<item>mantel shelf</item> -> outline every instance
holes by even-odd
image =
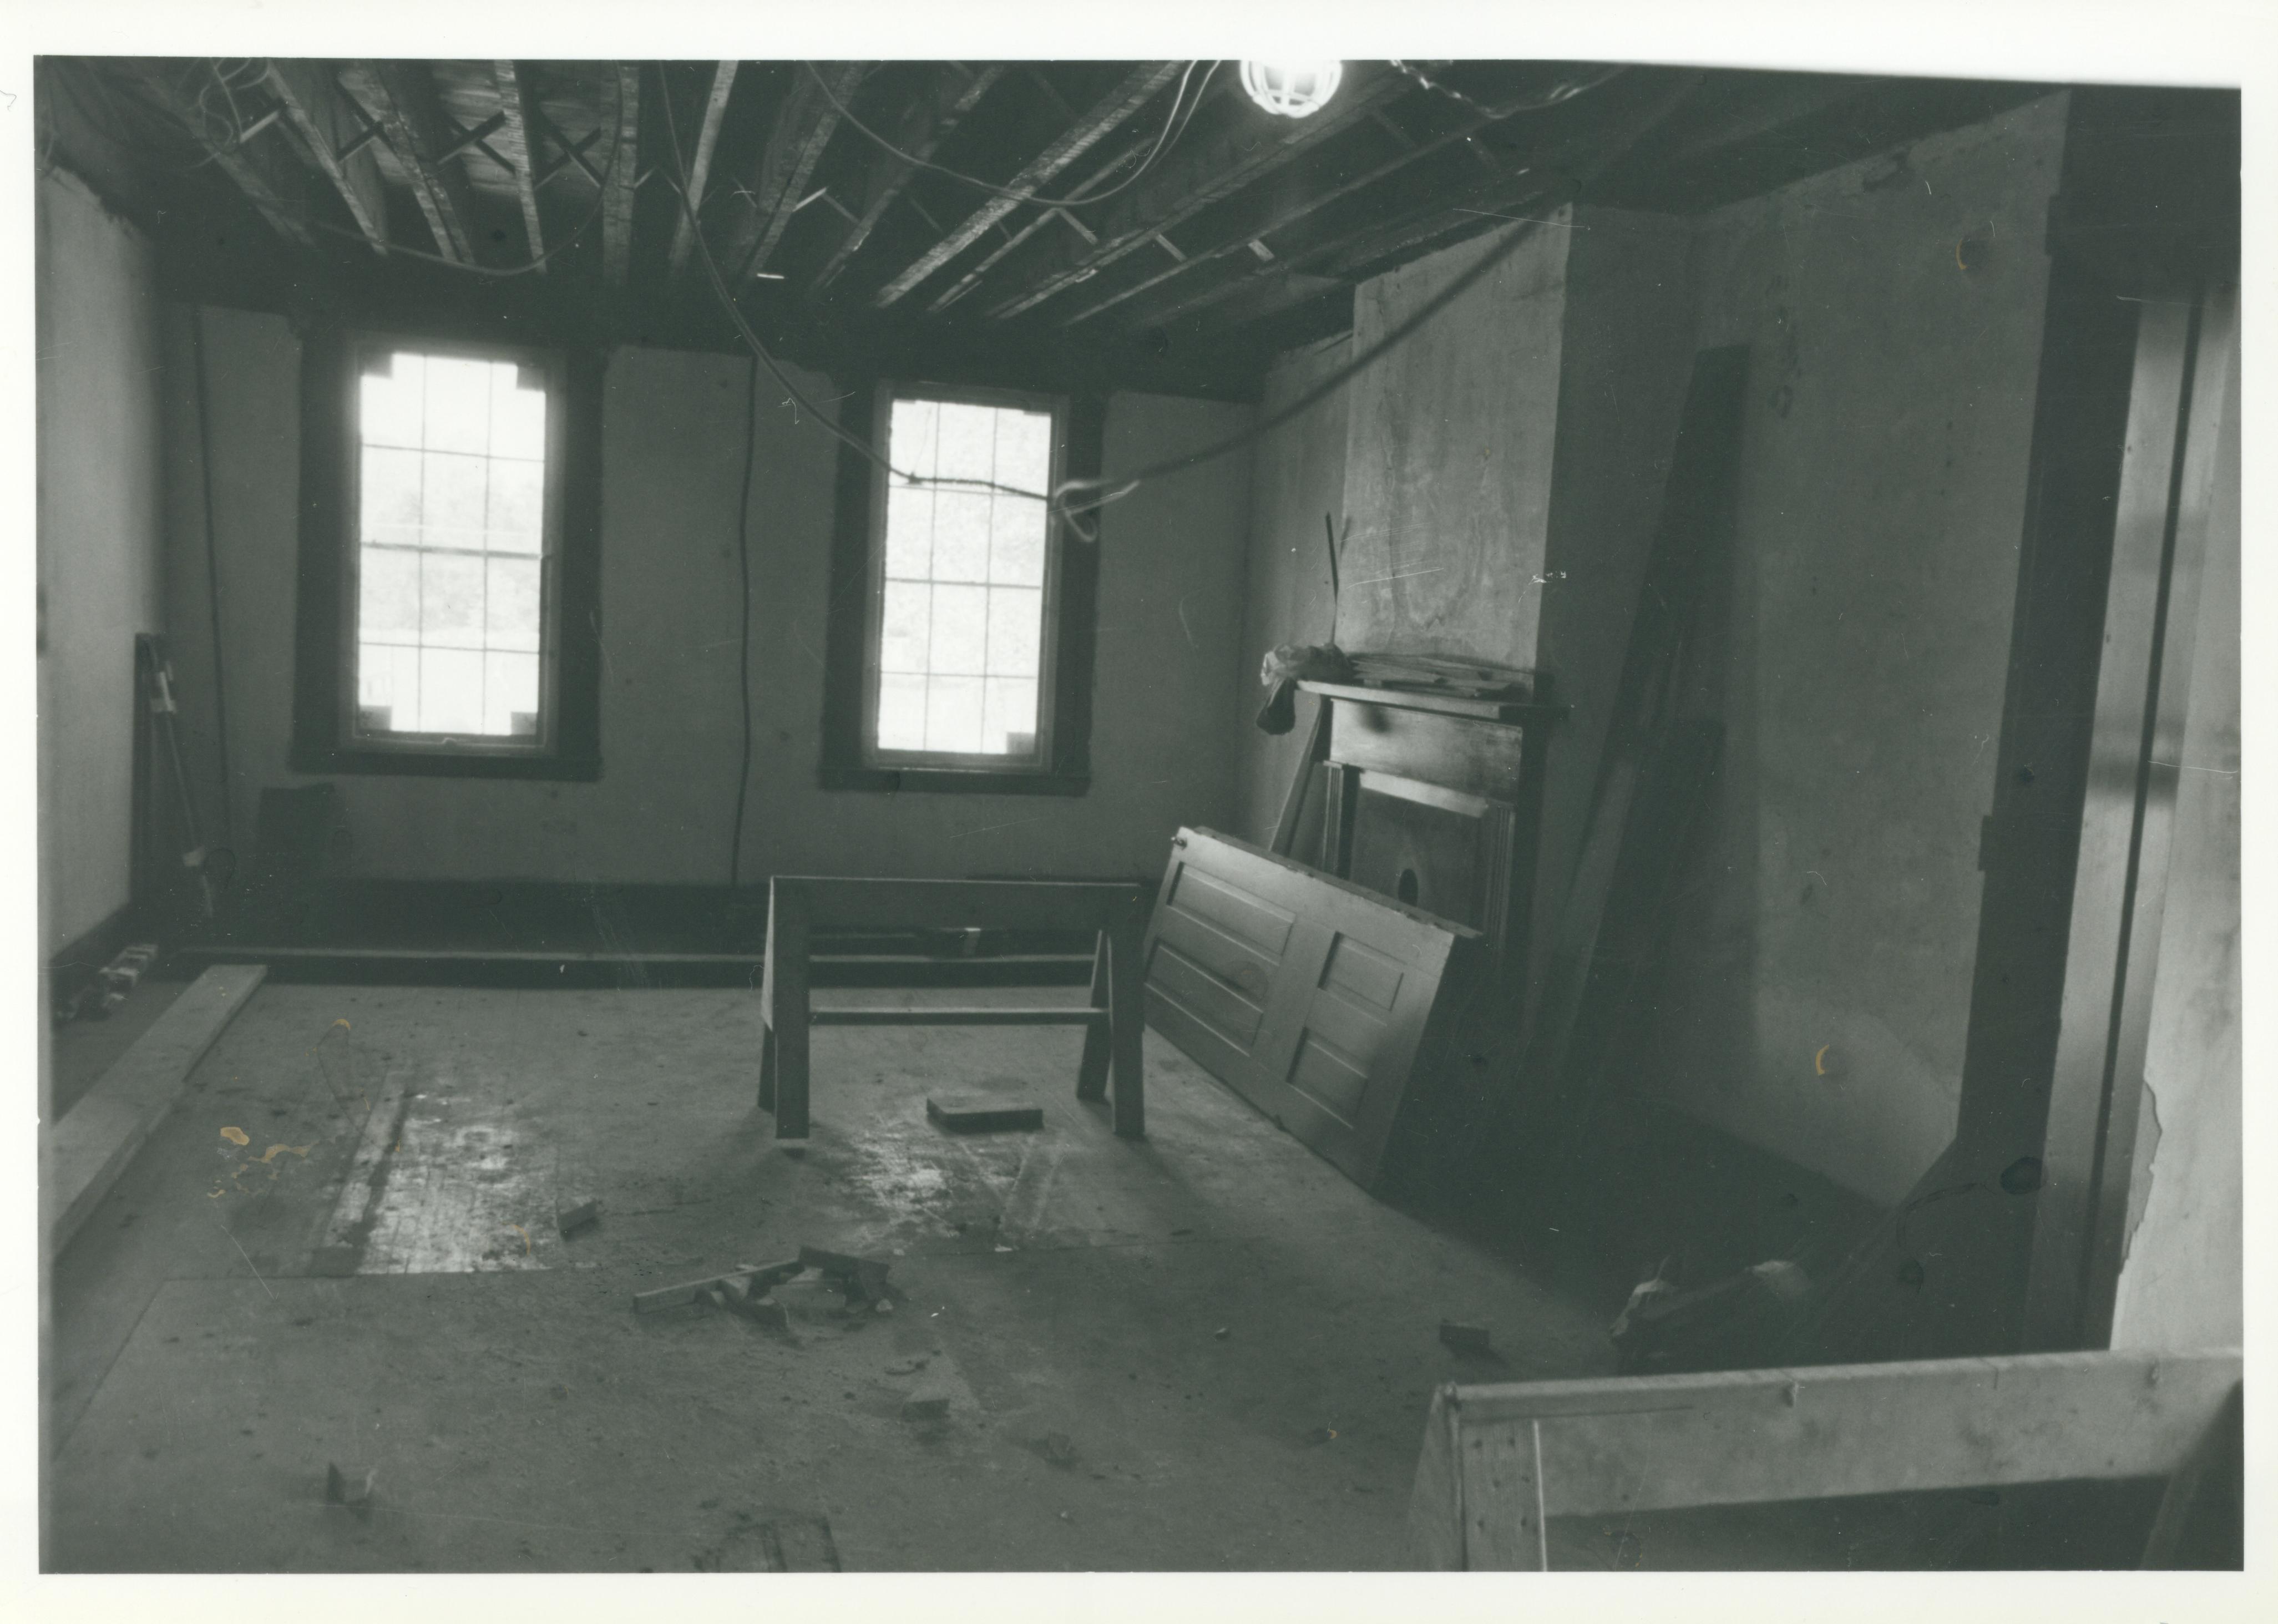
[[[1522,724],[1550,720],[1565,713],[1563,705],[1469,697],[1408,688],[1395,688],[1303,679],[1297,684],[1300,689],[1330,700],[1398,708],[1505,724]]]

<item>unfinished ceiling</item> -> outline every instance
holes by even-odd
[[[1101,381],[1241,395],[1280,349],[1349,327],[1354,284],[1423,253],[1581,195],[1607,205],[1692,213],[1979,117],[2037,93],[2034,86],[1535,62],[1352,63],[1329,105],[1303,120],[1270,117],[1242,93],[1234,65],[1201,62],[534,62],[46,57],[42,64],[42,157],[70,165],[152,233],[172,290],[203,301],[377,318],[456,308],[471,319],[589,327],[616,340],[732,346],[726,296],[772,345],[812,365]]]

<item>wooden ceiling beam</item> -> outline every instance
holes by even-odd
[[[1531,101],[1502,110],[1467,112],[1434,137],[1395,142],[1392,155],[1351,172],[1340,172],[1333,183],[1305,190],[1291,199],[1258,198],[1251,216],[1217,246],[1193,254],[1184,262],[1172,263],[1062,318],[1059,326],[1070,326],[1085,322],[1158,289],[1169,281],[1236,255],[1257,256],[1253,242],[1265,241],[1269,252],[1284,257],[1271,239],[1327,208],[1478,134],[1479,131],[1540,105]]]
[[[961,224],[924,252],[876,292],[872,302],[879,309],[892,305],[943,267],[1104,138],[1131,118],[1177,75],[1182,65],[1176,61],[1139,65]]]
[[[235,184],[271,227],[289,243],[313,249],[316,242],[302,209],[301,167],[272,145],[247,141],[235,134],[219,138],[198,107],[196,96],[185,88],[180,64],[137,57],[126,65],[134,80],[157,106],[187,133]]]
[[[1074,228],[1073,234],[1087,243],[1097,241],[1095,234],[1066,208],[1056,205],[1035,213],[1026,222],[928,305],[928,315],[936,315],[970,293],[991,270],[1049,226],[1059,220]],[[1068,195],[1074,195],[1097,185],[1128,164],[1142,158],[1155,143],[1154,133],[1143,133],[1123,147],[1104,165],[1098,166]]]
[[[1194,146],[1177,149],[1143,182],[1113,200],[1106,220],[1098,226],[1099,243],[1087,251],[1066,251],[1026,286],[988,312],[997,320],[1016,317],[1074,286],[1244,188],[1365,120],[1373,121],[1386,105],[1415,91],[1411,82],[1388,67],[1359,71],[1330,106],[1308,119],[1292,120],[1238,115],[1221,121],[1207,139]]]
[[[866,174],[862,206],[843,240],[809,283],[808,297],[822,294],[861,249],[886,212],[944,142],[1006,72],[1003,65],[990,64],[971,72],[955,87],[936,77],[926,95],[911,99],[894,134],[893,143],[907,158],[880,147],[873,148]]]
[[[477,264],[473,234],[475,216],[471,188],[462,171],[436,158],[446,144],[447,123],[431,73],[424,64],[411,61],[370,61],[363,65],[378,95],[378,118],[384,135],[410,181],[411,189],[440,254],[459,264]]]
[[[517,199],[524,226],[531,267],[542,274],[547,269],[547,257],[542,217],[537,195],[538,130],[530,111],[534,101],[529,71],[513,59],[497,59],[492,63],[493,78],[500,95],[505,129],[510,142],[519,147],[524,161],[515,172]]]
[[[601,203],[603,278],[611,286],[626,283],[630,271],[638,172],[638,143],[641,70],[638,64],[620,62],[613,65],[616,100],[610,157],[603,172]]]
[[[267,79],[314,164],[332,184],[374,252],[384,255],[389,247],[385,188],[375,155],[370,150],[367,122],[350,108],[329,64],[302,59],[271,59]]]
[[[716,62],[685,180],[685,206],[676,211],[676,226],[669,254],[669,269],[676,277],[683,272],[695,243],[695,221],[700,214],[720,132],[740,64],[738,60],[725,59]]]
[[[735,268],[734,280],[762,273],[801,201],[808,196],[807,183],[842,117],[841,109],[875,65],[862,62],[818,65],[802,62],[791,65],[793,80],[778,108],[748,183],[740,189],[747,204],[728,244],[728,263]]]

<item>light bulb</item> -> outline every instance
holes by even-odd
[[[1250,99],[1270,114],[1300,119],[1319,111],[1333,96],[1342,80],[1342,62],[1273,62],[1245,60],[1241,63],[1242,82]]]

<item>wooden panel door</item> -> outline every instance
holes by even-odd
[[[1411,1106],[1411,1077],[1429,1078],[1441,1048],[1450,992],[1477,977],[1486,947],[1479,934],[1208,830],[1186,830],[1176,838],[1143,954],[1150,1022],[1201,1064],[1365,1187],[1377,1184],[1403,1107]]]

